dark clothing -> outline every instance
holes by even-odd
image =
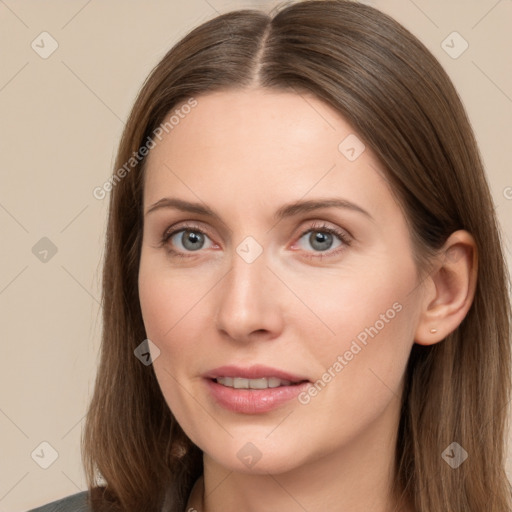
[[[50,503],[34,509],[27,512],[92,512],[87,502],[88,495],[88,491],[83,491]]]

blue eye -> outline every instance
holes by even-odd
[[[175,246],[178,240],[187,253],[189,251],[194,252],[204,248],[205,241],[207,236],[202,230],[192,227],[188,227],[186,228],[175,231],[164,236],[163,242],[167,244],[170,239]],[[177,254],[181,254],[178,251]]]
[[[336,255],[345,248],[350,246],[351,241],[347,233],[339,229],[328,226],[324,224],[314,225],[302,234],[299,241],[305,237],[308,242],[316,251],[312,254],[306,254],[306,258],[322,258]],[[335,249],[331,250],[332,245],[336,237],[340,243]]]
[[[340,229],[331,227],[322,223],[310,226],[308,230],[302,232],[299,241],[309,235],[307,239],[309,244],[315,250],[311,251],[304,250],[304,256],[308,258],[322,258],[336,255],[350,245],[351,240],[348,234]],[[193,225],[182,225],[179,228],[169,232],[165,232],[161,241],[161,246],[166,246],[169,253],[174,257],[188,257],[194,255],[190,253],[198,252],[205,247],[205,240],[210,240],[210,248],[212,243],[208,235],[201,229]],[[339,243],[335,249],[331,249],[335,238]],[[177,250],[173,247],[180,244],[182,247]]]
[[[301,238],[307,237],[306,239],[310,245],[314,248],[319,251],[324,252],[328,250],[332,247],[334,240],[334,235],[326,230],[322,231],[318,230],[308,230]]]

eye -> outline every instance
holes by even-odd
[[[347,247],[351,245],[351,240],[348,234],[340,229],[329,226],[323,223],[312,225],[307,231],[303,232],[299,240],[299,242],[304,239],[314,250],[317,254],[308,254],[304,257],[311,258],[320,258],[334,256]],[[331,249],[336,238],[338,240],[338,244],[334,250]]]
[[[351,244],[351,238],[346,232],[338,228],[332,227],[323,223],[318,223],[310,226],[306,231],[302,232],[299,242],[303,239],[313,247],[314,251],[304,250],[306,258],[319,258],[335,256]],[[166,246],[167,251],[173,256],[182,257],[189,257],[193,253],[201,250],[218,246],[212,242],[205,231],[194,225],[181,225],[177,229],[165,231],[161,240],[161,246]],[[330,249],[337,238],[338,244],[334,250]],[[205,247],[205,242],[210,239],[210,245]]]
[[[163,236],[161,241],[162,245],[166,245],[169,252],[179,257],[187,257],[187,252],[195,252],[207,247],[205,247],[205,241],[210,239],[207,234],[196,226],[190,225],[183,225],[179,228],[172,231],[166,231]],[[177,246],[178,250],[173,249]]]

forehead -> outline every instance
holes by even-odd
[[[330,143],[330,135],[353,131],[343,118],[337,114],[335,110],[313,95],[279,91],[271,91],[259,89],[235,89],[215,92],[197,97],[195,106],[187,109],[183,106],[177,106],[172,112],[184,109],[180,117],[173,116],[174,125],[167,131],[174,136],[168,138],[168,149],[186,144],[188,148],[192,135],[194,145],[204,151],[209,148],[224,149],[231,155],[236,154],[252,155],[263,143],[266,150],[260,157],[279,146],[292,147],[300,147],[306,142],[310,144],[318,142],[317,137],[321,135],[326,138],[325,145]],[[152,153],[159,153],[160,149],[156,148]],[[331,142],[336,142],[337,135]],[[243,143],[240,147],[236,142]]]
[[[175,123],[150,152],[146,165],[145,204],[151,204],[168,193],[181,194],[191,200],[214,198],[231,198],[235,192],[239,202],[256,205],[266,201],[295,200],[308,193],[331,194],[337,190],[344,196],[356,196],[366,189],[366,195],[371,196],[370,189],[382,180],[376,171],[379,165],[369,148],[365,148],[350,125],[338,112],[312,94],[254,89],[221,91],[197,96],[195,106],[183,110]],[[357,151],[364,150],[358,158],[352,160],[344,153],[347,139]],[[181,108],[178,104],[172,112]]]

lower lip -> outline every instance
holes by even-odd
[[[309,386],[311,382],[304,382],[300,384],[288,386],[281,386],[274,388],[269,388],[260,390],[240,389],[231,388],[218,383],[210,378],[205,380],[210,392],[218,404],[227,409],[234,412],[248,414],[255,414],[268,412],[295,398]]]

